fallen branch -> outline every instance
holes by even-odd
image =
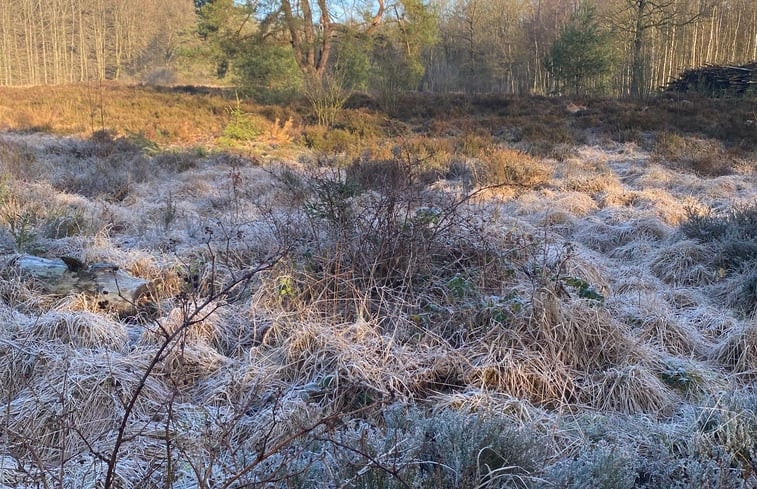
[[[0,266],[4,269],[15,269],[20,275],[29,277],[35,280],[50,294],[62,296],[81,293],[94,297],[101,308],[123,311],[131,310],[136,302],[147,292],[149,281],[131,276],[112,264],[99,263],[87,265],[74,258],[66,257],[51,259],[24,254],[8,255],[0,260]]]

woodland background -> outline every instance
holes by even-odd
[[[300,32],[305,50],[313,47],[315,64],[324,53],[328,74],[344,88],[376,90],[387,93],[402,89],[448,92],[535,94],[648,95],[685,69],[710,64],[741,64],[757,59],[757,5],[754,0],[611,0],[599,2],[568,0],[403,0],[392,3],[378,2],[241,1],[139,0],[3,0],[0,4],[0,85],[68,84],[96,80],[120,80],[167,84],[235,84],[264,101],[287,99],[301,91],[303,83],[291,37]]]

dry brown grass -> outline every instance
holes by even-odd
[[[221,354],[209,345],[200,342],[184,343],[180,337],[162,357],[155,370],[155,376],[171,384],[180,392],[191,388],[208,379],[228,363],[229,359]],[[147,363],[157,356],[157,346],[138,344],[131,355],[134,359]]]
[[[89,349],[102,349],[117,352],[125,352],[127,348],[127,334],[124,324],[100,313],[85,311],[73,312],[64,310],[59,312],[50,312],[32,320],[26,327],[26,333],[30,339],[38,341],[58,341],[76,348]]]
[[[542,186],[548,183],[551,176],[551,169],[536,158],[520,151],[508,148],[486,148],[481,151],[481,159],[483,163],[482,175],[478,176],[480,183],[492,185],[505,185],[528,189]]]
[[[440,394],[434,397],[433,401],[436,410],[453,409],[460,412],[478,412],[487,413],[498,412],[509,418],[521,423],[531,423],[545,427],[554,426],[554,419],[551,412],[533,405],[525,399],[515,397],[497,390],[483,388],[469,387],[462,391]]]
[[[69,349],[49,349],[43,351],[51,358],[48,368],[37,373],[7,406],[7,417],[4,422],[12,443],[26,452],[36,451],[43,461],[52,461],[60,457],[60,453],[77,453],[86,448],[85,440],[99,445],[115,427],[124,403],[132,389],[137,385],[146,365],[142,360],[133,356],[126,357],[112,352],[100,353],[79,352]],[[144,392],[136,406],[139,417],[149,419],[170,397],[170,390],[155,376],[147,380]]]
[[[3,101],[0,111],[0,126],[13,130],[22,131],[42,130],[62,134],[87,135],[104,128],[109,128],[121,135],[130,135],[160,144],[200,145],[212,142],[214,135],[219,135],[229,118],[228,109],[232,104],[229,100],[219,96],[179,93],[145,87],[135,87],[105,83],[101,85],[15,88],[3,87],[0,92]]]
[[[158,346],[169,336],[182,329],[180,341],[190,344],[208,344],[216,339],[218,324],[221,319],[218,314],[201,315],[190,326],[186,327],[185,323],[188,313],[185,307],[174,307],[163,317],[159,318],[156,323],[145,327],[140,338],[140,346]],[[209,312],[218,307],[217,303],[208,307]]]
[[[702,176],[717,176],[726,175],[732,172],[737,164],[735,158],[724,150],[721,143],[715,140],[708,140],[667,132],[662,132],[657,135],[654,154],[657,158],[669,164],[675,165],[683,169],[689,169]]]
[[[643,366],[631,365],[610,368],[593,376],[590,383],[585,387],[581,394],[585,402],[601,411],[617,411],[630,414],[643,412],[648,413],[661,414],[670,413],[677,399],[668,387],[658,378],[656,374]]]
[[[306,323],[294,324],[280,348],[284,356],[285,374],[289,381],[298,384],[311,384],[316,386],[317,394],[325,397],[342,406],[355,406],[390,397],[397,398],[409,398],[415,395],[449,387],[449,382],[459,382],[462,377],[461,359],[451,352],[432,351],[424,347],[418,348],[397,344],[393,336],[382,334],[376,324],[364,321],[351,324],[331,325]]]
[[[685,220],[687,213],[686,208],[688,204],[665,190],[651,188],[633,192],[628,195],[631,199],[630,205],[637,210],[654,215],[663,222],[671,226],[676,226]]]
[[[539,191],[533,191],[525,193],[519,196],[517,202],[520,208],[518,214],[525,215],[536,213],[543,213],[546,225],[551,221],[558,223],[562,220],[569,220],[560,218],[560,214],[566,214],[573,218],[580,218],[589,215],[598,210],[597,205],[591,197],[583,193],[577,192],[556,192],[550,189],[543,189]]]
[[[567,367],[543,357],[536,352],[508,350],[495,352],[484,359],[477,361],[470,374],[470,384],[483,389],[492,390],[520,399],[524,399],[537,405],[554,408],[574,403],[576,398],[576,392],[575,381]]]
[[[683,318],[675,317],[670,311],[655,309],[642,314],[638,319],[639,325],[638,331],[641,339],[650,342],[654,345],[663,349],[673,355],[683,357],[702,353],[706,346],[701,334],[695,327],[691,325]]]
[[[568,190],[595,195],[616,191],[621,188],[617,175],[610,172],[605,172],[598,174],[594,172],[588,173],[589,174],[570,177],[563,181],[562,185]]]
[[[642,257],[660,246],[660,241],[670,235],[672,229],[657,217],[641,213],[640,217],[626,209],[604,209],[589,219],[582,222],[580,226],[576,226],[575,239],[589,248],[609,255],[614,258],[621,258],[625,256],[632,258]]]
[[[38,345],[29,339],[19,339],[5,333],[0,339],[0,352],[2,356],[0,363],[0,373],[3,379],[0,385],[0,397],[5,403],[17,397],[20,391],[26,387],[31,379],[42,372],[55,362],[49,355],[40,354]]]
[[[545,357],[555,359],[579,371],[595,371],[614,365],[624,365],[631,361],[641,361],[645,356],[622,323],[617,322],[606,309],[593,307],[584,300],[574,300],[566,303],[561,301],[552,292],[544,290],[536,297],[534,305],[534,316],[529,322],[524,324],[522,333]]]
[[[2,165],[2,173],[26,180],[34,176],[39,166],[35,150],[26,144],[4,137],[0,139],[0,165]]]

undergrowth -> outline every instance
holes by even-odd
[[[426,105],[395,107],[402,120],[360,119],[366,109],[349,105],[328,131],[251,117],[252,108],[243,104],[236,115],[208,99],[218,133],[255,152],[258,144],[306,143],[297,163],[202,149],[162,151],[145,139],[104,130],[80,140],[18,135],[0,137],[0,224],[8,257],[26,253],[108,267],[151,281],[147,296],[125,314],[101,310],[92,295],[53,296],[5,257],[0,274],[0,483],[11,487],[196,488],[269,487],[608,487],[755,487],[757,415],[754,303],[755,204],[720,212],[685,212],[681,195],[697,192],[704,208],[721,207],[731,191],[755,195],[744,173],[707,179],[648,163],[649,154],[571,146],[582,137],[576,130],[606,120],[617,130],[653,130],[658,107],[623,116],[599,101],[567,116],[562,99],[456,101],[442,97]],[[535,106],[545,109],[539,121],[527,119]],[[437,117],[424,127],[417,117]],[[487,116],[479,125],[469,112]]]

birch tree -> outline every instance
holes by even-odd
[[[715,0],[700,0],[694,3],[694,9],[680,8],[683,6],[681,0],[623,0],[618,11],[611,17],[620,21],[619,26],[630,34],[632,39],[630,92],[633,97],[643,97],[648,93],[650,88],[646,83],[652,66],[644,59],[644,52],[654,30],[665,28],[681,28],[698,23],[710,15]]]

